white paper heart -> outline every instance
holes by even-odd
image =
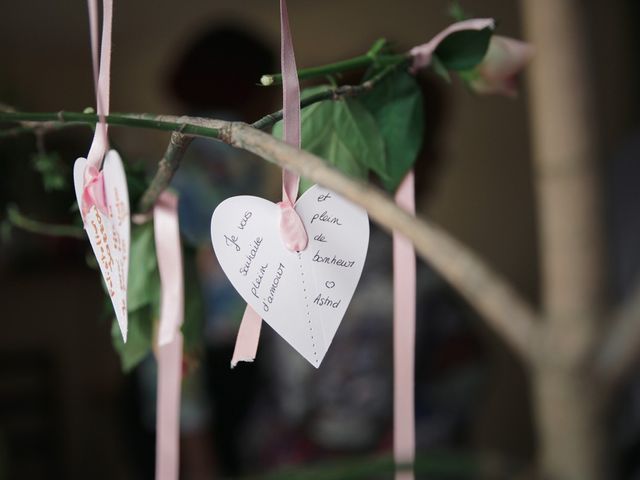
[[[270,326],[315,367],[319,366],[326,353],[350,302],[360,277],[366,256],[369,238],[369,225],[366,211],[324,188],[315,185],[303,194],[295,206],[309,236],[309,244],[303,252],[292,252],[285,247],[280,235],[279,224],[280,208],[275,204],[262,198],[250,196],[232,197],[219,204],[212,215],[211,230],[213,247],[222,269],[243,298]]]
[[[109,215],[102,214],[94,205],[83,217],[85,228],[98,263],[107,289],[111,299],[119,326],[124,340],[126,343],[128,322],[127,309],[127,292],[130,239],[130,217],[129,198],[125,173],[120,156],[115,150],[110,150],[105,157],[102,170],[104,179],[106,203]],[[74,165],[74,183],[77,201],[82,213],[82,195],[84,183],[84,174],[87,163],[86,158],[78,158]]]

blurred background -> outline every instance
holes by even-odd
[[[183,479],[234,478],[330,460],[388,454],[391,450],[391,344],[390,243],[386,235],[375,230],[361,286],[320,371],[307,366],[266,326],[255,363],[227,369],[242,305],[216,267],[208,240],[208,218],[220,199],[242,193],[278,198],[278,169],[260,160],[200,139],[191,148],[175,184],[184,196],[183,233],[195,253],[203,302],[204,343],[190,361],[200,367],[187,379],[183,412],[182,467]],[[111,321],[96,270],[87,267],[88,241],[46,237],[15,230],[0,245],[0,298],[2,302],[0,345],[0,478],[153,478],[155,364],[152,355],[125,375],[111,341]],[[256,87],[260,75],[278,70],[279,22],[277,2],[261,0],[176,2],[141,0],[114,4],[111,111],[201,115],[250,121],[279,108],[280,90]],[[537,238],[531,170],[526,85],[517,99],[476,97],[457,82],[450,86],[433,77],[421,78],[429,129],[420,168],[419,210],[481,255],[531,301],[538,304]],[[519,362],[438,277],[421,264],[419,277],[417,367],[418,450],[428,458],[432,452],[453,452],[461,465],[470,453],[500,459],[502,479],[532,459],[536,445],[527,381]],[[601,150],[603,180],[607,189],[607,229],[616,295],[622,296],[640,267],[640,197],[638,193],[640,141],[639,85],[640,5],[635,0],[602,1],[585,1]],[[0,17],[0,102],[22,111],[80,111],[94,104],[86,2],[6,1]],[[387,37],[402,51],[428,40],[450,22],[446,1],[396,0],[392,2],[291,0],[289,9],[298,67],[314,66],[361,54],[379,37]],[[33,163],[42,152],[57,152],[65,169],[86,152],[92,134],[86,127],[51,133],[39,142],[30,134],[0,140],[0,219],[11,203],[33,218],[71,224],[72,189],[46,192]],[[152,168],[163,153],[169,138],[166,133],[113,127],[109,135],[126,161]],[[499,34],[522,39],[518,1],[502,0],[469,1],[463,4],[472,15],[496,17]],[[636,462],[640,448],[640,414],[627,416],[618,447],[622,478],[640,478]],[[455,478],[475,478],[472,469]]]

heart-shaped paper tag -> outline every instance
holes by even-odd
[[[243,299],[280,335],[315,367],[320,365],[351,300],[363,268],[369,242],[369,225],[366,211],[324,188],[315,185],[302,195],[295,206],[309,237],[309,244],[303,252],[293,252],[284,247],[279,228],[280,206],[262,198],[250,196],[232,197],[219,204],[212,215],[211,230],[213,247],[221,267]]]
[[[105,157],[102,172],[104,182],[106,206],[108,214],[102,213],[94,204],[86,213],[82,215],[85,228],[114,308],[116,316],[124,340],[126,343],[128,322],[127,315],[127,298],[128,264],[130,244],[130,219],[129,198],[125,173],[120,156],[116,151],[110,150]],[[78,158],[74,165],[74,183],[77,201],[82,214],[82,195],[85,179],[85,170],[87,166],[87,158]]]

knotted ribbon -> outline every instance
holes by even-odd
[[[153,210],[156,252],[161,284],[161,298],[157,356],[158,368],[156,426],[156,480],[177,480],[179,476],[180,408],[181,391],[183,338],[180,330],[183,322],[184,310],[183,274],[177,208],[178,196],[166,190],[160,196]]]
[[[96,106],[99,120],[96,125],[94,135],[87,158],[87,166],[84,173],[84,182],[81,208],[84,217],[93,205],[102,213],[107,214],[104,180],[101,170],[102,162],[108,147],[108,143],[106,117],[109,113],[110,93],[110,74],[113,0],[103,0],[102,35],[100,53],[98,53],[98,23],[97,0],[88,0],[88,4],[92,55],[92,66],[96,99]]]
[[[283,140],[299,149],[301,138],[300,113],[300,90],[292,40],[289,23],[286,0],[280,0],[281,48],[281,65],[283,89]],[[282,241],[290,251],[301,251],[305,249],[308,243],[308,237],[302,221],[294,208],[298,193],[300,179],[298,175],[283,168],[282,175],[282,201],[278,203],[280,210],[280,230]],[[247,304],[240,326],[231,363],[232,368],[236,366],[239,361],[253,361],[256,355],[262,321],[260,316]]]

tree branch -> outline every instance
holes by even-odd
[[[114,113],[106,117],[107,124],[114,126],[124,126],[169,131],[179,131],[184,134],[212,138],[217,138],[218,133],[212,120],[196,117],[184,117],[164,115],[142,114],[124,114]],[[30,122],[34,125],[38,123],[51,127],[57,127],[62,124],[77,125],[95,125],[98,121],[98,116],[94,113],[75,112],[39,113],[12,112],[0,111],[0,122]]]
[[[175,173],[179,167],[185,152],[193,139],[193,136],[187,136],[180,132],[173,132],[168,147],[163,157],[159,162],[157,171],[151,183],[140,199],[138,206],[138,212],[143,214],[148,212],[154,205],[159,196],[169,185]]]
[[[453,238],[431,223],[413,216],[396,206],[388,194],[376,187],[348,177],[316,156],[283,143],[271,136],[242,123],[233,123],[220,135],[224,141],[236,147],[245,149],[334,191],[366,209],[373,220],[388,231],[396,230],[413,242],[419,255],[446,279],[487,321],[492,328],[525,360],[530,360],[537,333],[537,317],[532,309],[500,275],[490,269],[484,262]]]
[[[614,315],[609,323],[609,327],[597,355],[595,364],[596,374],[611,390],[615,390],[625,379],[640,357],[640,278],[628,298]]]
[[[492,328],[525,360],[530,360],[538,328],[536,315],[532,308],[514,291],[507,281],[488,267],[485,263],[456,240],[434,225],[424,220],[417,219],[396,206],[388,194],[376,187],[351,179],[316,156],[288,145],[244,123],[233,123],[203,118],[128,114],[113,114],[106,118],[109,124],[165,130],[174,129],[185,134],[218,139],[233,146],[247,150],[271,162],[327,187],[366,209],[376,222],[389,231],[395,230],[407,237],[413,242],[419,255],[433,266],[487,321]],[[63,122],[95,123],[98,117],[93,114],[71,113],[63,112],[59,114],[0,113],[0,120],[52,121],[56,116]]]

